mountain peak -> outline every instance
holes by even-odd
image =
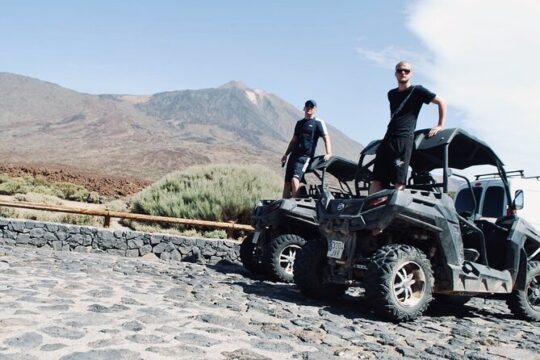
[[[251,88],[250,88],[242,82],[240,81],[232,80],[228,82],[219,87],[221,89],[227,89],[234,88],[242,90],[251,90]]]
[[[274,168],[282,150],[286,148],[296,121],[301,118],[302,112],[281,98],[249,87],[238,81],[231,81],[217,89],[183,90],[162,92],[149,96],[124,94],[116,95],[88,95],[35,79],[0,72],[0,126],[4,131],[0,132],[0,160],[9,159],[10,163],[30,163],[66,165],[72,167],[84,167],[93,172],[155,180],[169,172],[195,165],[232,162],[258,164]],[[328,125],[332,136],[334,153],[352,159],[358,156],[361,146]],[[109,153],[106,159],[99,154],[105,147]],[[63,146],[50,146],[59,143]]]

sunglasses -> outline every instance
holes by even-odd
[[[405,74],[409,74],[411,70],[409,69],[396,69],[396,73],[399,73],[404,72]]]

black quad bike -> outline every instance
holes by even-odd
[[[503,163],[488,145],[460,129],[447,129],[430,138],[425,130],[415,132],[415,148],[411,160],[412,175],[405,190],[385,189],[365,197],[346,199],[335,199],[328,192],[321,195],[317,207],[322,239],[307,242],[298,254],[294,267],[294,279],[301,292],[310,297],[321,299],[329,299],[342,295],[349,286],[364,286],[366,301],[378,315],[396,322],[413,320],[422,314],[431,302],[463,304],[474,296],[505,299],[514,316],[531,321],[540,321],[540,233],[515,213],[523,207],[524,199],[521,189],[511,195]],[[452,198],[447,194],[449,177],[453,175],[466,180],[472,193],[472,187],[463,175],[452,174],[452,169],[464,169],[478,165],[493,165],[504,183],[509,206],[507,215],[491,222],[475,215],[476,205],[469,212],[457,213]],[[370,143],[363,151],[362,156],[374,155],[380,141]],[[429,172],[438,169],[442,170],[442,182],[437,183]]]
[[[332,157],[326,162],[322,156],[318,156],[313,159],[305,173],[305,180],[300,189],[299,197],[295,198],[274,200],[263,200],[258,202],[252,213],[252,223],[256,231],[242,242],[240,249],[240,258],[245,268],[252,272],[268,275],[271,279],[286,282],[293,282],[293,265],[297,251],[305,244],[306,240],[320,237],[316,211],[316,200],[325,188],[335,197],[343,199],[352,197],[354,190],[348,185],[354,181],[357,168],[355,163],[337,156]]]

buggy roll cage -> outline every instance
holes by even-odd
[[[313,158],[306,170],[305,174],[312,173],[320,180],[324,190],[327,186],[326,181],[326,173],[330,174],[337,179],[342,190],[347,191],[351,194],[354,194],[347,182],[355,180],[357,169],[357,165],[351,161],[338,156],[332,156],[326,161],[324,160],[324,156],[320,155]]]
[[[435,169],[443,169],[442,183],[431,184],[432,187],[441,187],[444,193],[448,193],[448,179],[452,174],[451,169],[465,169],[472,166],[481,165],[491,165],[497,168],[497,174],[503,182],[508,204],[512,203],[507,177],[503,163],[491,148],[484,142],[460,128],[448,128],[440,131],[432,137],[428,137],[429,129],[417,130],[414,135],[414,149],[411,156],[410,166],[414,174],[426,174]],[[365,156],[375,156],[378,148],[383,140],[377,140],[369,143],[361,152],[355,182],[365,181],[365,176],[369,168],[374,162],[374,158],[364,165]]]

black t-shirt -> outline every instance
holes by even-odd
[[[412,86],[403,91],[399,91],[398,88],[393,89],[388,92],[388,99],[390,103],[390,113],[392,114],[398,109],[405,98],[411,94],[399,112],[395,114],[388,125],[387,132],[388,135],[398,137],[412,137],[416,128],[417,119],[422,106],[424,103],[428,104],[434,99],[436,95],[420,85]]]
[[[292,152],[292,155],[299,156],[307,156],[313,159],[319,137],[324,137],[327,133],[327,129],[323,120],[315,118],[311,119],[301,119],[296,123],[294,133],[298,140],[295,147]]]

